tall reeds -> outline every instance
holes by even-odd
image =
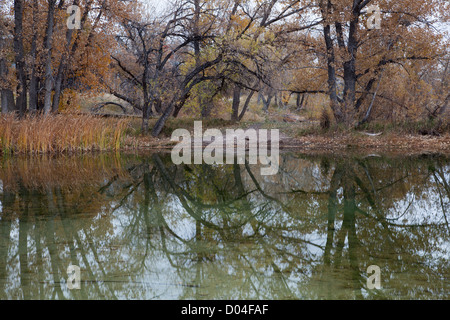
[[[95,151],[118,150],[121,146],[128,120],[120,119],[110,119],[100,118],[89,115],[82,115],[62,114],[64,115],[42,116],[31,116],[21,119],[12,115],[0,116],[0,152],[4,154],[23,153],[67,153]]]

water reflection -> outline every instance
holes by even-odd
[[[450,160],[442,155],[405,158],[309,156],[294,153],[282,155],[279,174],[275,176],[259,176],[259,167],[250,165],[172,165],[170,156],[153,154],[147,156],[107,155],[62,158],[0,159],[0,299],[362,299],[366,298],[401,299],[445,299],[449,292],[449,234]],[[373,264],[381,267],[382,290],[366,289],[367,267]],[[71,264],[81,266],[81,290],[68,290],[66,268]]]

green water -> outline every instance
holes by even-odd
[[[450,205],[450,158],[442,156],[398,157],[374,156],[311,156],[298,153],[281,154],[279,173],[273,176],[261,176],[258,165],[173,165],[169,155],[103,155],[0,159],[0,299],[449,299]],[[80,289],[68,289],[68,265],[77,265],[81,268]],[[380,269],[381,289],[369,288],[367,267],[376,264]]]

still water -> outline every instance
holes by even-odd
[[[257,165],[173,165],[169,154],[131,155],[102,155],[0,159],[0,299],[449,299],[450,207],[450,158],[443,156],[391,157],[381,156],[315,156],[296,153],[281,154],[279,173],[273,176],[261,176]],[[68,289],[68,265],[80,266],[80,289]],[[369,265],[380,266],[381,289],[368,289]]]

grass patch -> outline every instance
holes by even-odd
[[[170,138],[174,130],[179,129],[185,129],[193,133],[194,127],[194,121],[202,121],[202,129],[203,131],[209,128],[216,128],[220,129],[236,127],[240,126],[239,122],[236,124],[229,120],[226,120],[219,118],[197,119],[182,117],[178,118],[169,118],[166,122],[164,127],[160,135],[161,138],[167,137]],[[156,120],[154,121],[149,121],[150,129]]]
[[[119,119],[104,119],[89,115],[75,115],[65,114],[63,115],[41,116],[30,116],[20,119],[12,115],[2,116],[0,119],[0,153],[5,154],[28,153],[55,153],[76,152],[116,150],[120,149],[123,141],[125,130],[129,120]]]

